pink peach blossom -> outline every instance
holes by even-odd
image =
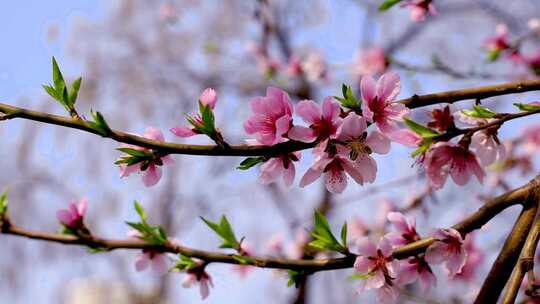
[[[347,185],[347,178],[346,174],[350,175],[357,183],[361,185],[365,182],[371,183],[375,180],[377,169],[376,161],[369,155],[373,152],[384,154],[388,152],[390,148],[390,144],[387,138],[379,132],[373,131],[368,136],[366,131],[367,125],[364,118],[351,112],[344,120],[337,133],[336,140],[340,143],[335,146],[335,152],[331,155],[326,152],[328,143],[324,142],[314,149],[315,161],[311,168],[304,175],[300,183],[300,187],[304,187],[318,179],[324,172],[325,176],[325,182],[327,190],[333,193],[340,193],[344,191]]]
[[[174,161],[169,154],[164,156],[157,156],[151,160],[141,162],[128,166],[124,164],[119,166],[120,168],[120,177],[126,177],[135,172],[140,172],[142,175],[143,182],[146,187],[152,186],[158,183],[161,178],[162,174],[161,166],[174,164]],[[156,128],[150,127],[144,131],[143,137],[149,139],[164,142],[164,137],[162,131]],[[125,147],[148,152],[152,150],[145,148],[132,145],[122,145]]]
[[[353,69],[353,74],[360,76],[367,75],[375,75],[380,74],[385,72],[388,66],[388,62],[383,48],[378,46],[374,46],[374,47],[358,50],[355,56],[354,64]]]
[[[425,260],[429,263],[436,264],[445,263],[446,268],[452,277],[461,271],[467,260],[467,252],[464,246],[464,241],[461,235],[457,230],[451,228],[449,229],[437,229],[433,235],[437,240],[427,248],[425,255]]]
[[[214,286],[213,285],[212,279],[207,272],[203,271],[204,272],[196,273],[190,273],[188,272],[182,285],[185,288],[189,288],[193,286],[194,284],[198,283],[199,285],[201,298],[204,300],[209,296],[210,288]]]
[[[277,181],[278,177],[283,177],[284,182],[287,187],[291,186],[294,180],[295,176],[295,167],[294,162],[298,161],[302,155],[298,150],[297,152],[291,153],[277,157],[272,158],[261,165],[261,171],[259,175],[259,181],[263,184],[269,184]]]
[[[470,281],[474,280],[478,270],[481,266],[486,256],[484,252],[477,245],[474,239],[474,234],[468,234],[464,242],[464,249],[467,253],[467,258],[465,264],[457,275],[453,278],[465,281]]]
[[[135,261],[135,267],[136,271],[140,272],[146,270],[150,266],[156,273],[163,274],[167,273],[168,271],[167,261],[163,253],[153,250],[143,249]]]
[[[300,101],[296,107],[296,112],[306,123],[310,124],[309,127],[299,126],[295,126],[290,129],[287,135],[290,139],[305,142],[312,142],[316,140],[322,140],[335,137],[338,129],[343,120],[339,117],[340,113],[340,105],[331,97],[326,97],[323,102],[322,107],[320,106],[312,100],[306,100]]]
[[[399,74],[391,72],[382,75],[377,82],[369,75],[362,77],[361,82],[361,92],[363,101],[362,106],[362,112],[367,121],[375,123],[380,131],[393,141],[409,146],[415,146],[420,142],[421,138],[413,132],[408,129],[399,128],[397,122],[402,121],[404,116],[408,114],[410,110],[404,104],[393,102],[399,93],[401,88]]]
[[[433,273],[431,268],[424,258],[416,257],[412,257],[400,263],[399,283],[397,284],[402,285],[406,285],[418,281],[421,289],[423,293],[428,293],[436,286],[437,280]]]
[[[203,106],[208,106],[212,110],[214,109],[216,104],[218,100],[218,96],[215,90],[211,88],[206,88],[201,94],[198,100]],[[200,134],[202,134],[192,126],[177,126],[169,130],[177,136],[185,138]],[[201,117],[200,114],[194,114],[189,116],[200,125],[204,124]]]
[[[505,159],[506,155],[506,151],[505,146],[496,139],[494,135],[487,133],[490,131],[480,131],[475,133],[472,137],[470,148],[474,151],[478,158],[482,166],[488,166],[495,162],[501,161]]]
[[[462,186],[468,183],[472,175],[476,176],[478,181],[482,183],[485,173],[479,164],[478,159],[475,154],[459,145],[455,145],[448,142],[438,142],[428,151],[424,162],[427,176],[431,185],[436,189],[440,188],[444,185],[449,174],[455,183]]]
[[[357,291],[359,293],[371,289],[377,289],[376,298],[379,303],[396,303],[399,295],[399,290],[396,285],[396,281],[399,271],[399,263],[393,260],[392,255],[392,247],[389,241],[384,237],[380,239],[378,247],[366,237],[361,239],[357,242],[358,248],[358,256],[355,261],[354,266],[355,271],[359,273],[368,275],[367,279],[363,280]]]
[[[86,198],[82,198],[78,203],[75,201],[70,202],[68,209],[62,209],[57,211],[57,219],[65,226],[72,229],[78,229],[84,227],[83,220],[84,214],[86,211],[88,202]]]
[[[420,240],[420,236],[418,234],[416,230],[416,221],[414,217],[409,218],[405,217],[402,213],[398,212],[390,212],[387,216],[388,221],[390,221],[395,229],[396,230],[385,235],[385,236],[390,242],[394,246],[400,246],[404,245]]]
[[[292,121],[293,107],[288,94],[284,91],[275,87],[268,87],[265,97],[256,97],[251,100],[251,108],[253,112],[252,116],[244,123],[244,128],[247,133],[256,137],[257,141],[264,145],[274,145],[283,141],[283,136],[288,132],[292,125]]]
[[[408,0],[402,5],[411,8],[410,19],[415,22],[420,22],[425,20],[428,13],[433,16],[437,15],[437,11],[431,0]]]

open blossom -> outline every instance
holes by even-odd
[[[405,217],[402,213],[398,212],[390,212],[387,216],[388,219],[392,224],[395,229],[396,230],[385,235],[393,246],[399,246],[404,245],[420,240],[420,236],[418,234],[416,230],[416,221],[414,217],[410,218]]]
[[[262,96],[256,97],[251,100],[251,107],[253,114],[244,124],[244,128],[247,133],[251,135],[255,135],[257,141],[264,145],[275,145],[283,140],[283,135],[288,132],[292,125],[292,121],[293,107],[288,94],[284,91],[275,87],[267,87],[266,96]]]
[[[505,159],[506,155],[506,150],[504,144],[500,143],[497,138],[495,134],[491,134],[490,130],[483,130],[475,133],[472,137],[470,148],[474,151],[478,158],[480,162],[483,166],[487,166],[497,161],[501,161]]]
[[[218,100],[217,94],[215,90],[211,88],[206,88],[201,94],[199,98],[199,102],[204,106],[209,106],[213,110]],[[186,126],[178,126],[171,129],[170,131],[174,134],[180,137],[190,137],[201,133],[192,127]],[[199,114],[195,114],[190,116],[194,121],[203,126],[203,121]]]
[[[340,105],[331,97],[326,97],[323,102],[322,107],[313,101],[311,100],[301,100],[296,107],[296,112],[305,122],[310,124],[310,127],[298,126],[293,126],[286,135],[291,139],[304,142],[312,142],[317,139],[324,140],[328,138],[334,138],[343,120],[339,117],[340,113]]]
[[[369,155],[373,152],[384,154],[388,152],[390,148],[389,140],[383,135],[377,131],[373,131],[368,135],[366,131],[367,125],[364,118],[351,112],[344,120],[337,134],[336,139],[339,143],[334,146],[335,150],[330,154],[326,151],[329,147],[326,141],[314,148],[315,160],[313,165],[305,174],[300,183],[300,188],[312,183],[324,173],[325,175],[325,182],[327,190],[333,193],[340,193],[344,191],[347,185],[347,174],[351,176],[357,183],[361,185],[366,182],[370,183],[374,181],[376,176],[377,168],[376,161]]]
[[[434,234],[436,241],[428,247],[425,254],[425,258],[428,263],[439,264],[444,262],[450,276],[454,276],[461,271],[467,260],[467,252],[464,246],[464,241],[461,235],[457,230],[451,228],[449,229],[437,229]]]
[[[185,288],[189,288],[193,286],[194,284],[198,283],[199,285],[201,298],[204,300],[209,296],[210,287],[213,287],[213,284],[212,279],[207,272],[203,271],[202,272],[194,273],[190,273],[188,272],[182,285]]]
[[[399,93],[401,87],[399,75],[396,73],[390,72],[382,75],[377,82],[369,75],[362,77],[361,82],[361,92],[363,101],[362,106],[362,112],[367,121],[375,123],[380,131],[393,141],[409,146],[415,146],[421,141],[420,137],[408,129],[401,129],[397,124],[398,121],[402,121],[404,116],[409,113],[409,109],[404,104],[393,102]]]
[[[390,243],[387,239],[383,237],[377,246],[367,238],[363,238],[358,241],[358,256],[355,261],[354,268],[359,274],[367,274],[368,278],[363,280],[358,289],[358,293],[371,289],[377,289],[376,298],[379,303],[396,303],[399,295],[399,290],[396,284],[397,275],[399,271],[399,263],[393,260],[392,255],[392,248]]]
[[[120,177],[126,177],[133,173],[138,171],[141,172],[144,185],[148,187],[155,185],[161,179],[162,173],[161,166],[174,164],[174,161],[170,155],[160,156],[156,155],[153,159],[145,160],[141,162],[128,166],[125,164],[120,165]],[[164,137],[162,131],[156,128],[150,127],[144,131],[143,137],[149,139],[164,142]],[[130,145],[122,145],[125,147],[147,152],[152,151],[146,148]]]
[[[82,198],[79,202],[73,201],[69,203],[68,209],[62,209],[57,211],[57,219],[64,225],[69,228],[73,229],[77,229],[84,228],[83,220],[84,214],[87,208],[87,198]]]
[[[261,171],[259,177],[259,181],[263,184],[269,184],[277,181],[278,177],[283,177],[284,182],[287,187],[291,186],[294,180],[295,176],[295,167],[294,162],[299,161],[301,154],[298,150],[297,152],[287,154],[272,158],[261,165]]]
[[[160,274],[164,274],[168,272],[167,261],[164,254],[155,250],[143,249],[142,252],[138,256],[135,261],[135,267],[136,271],[140,272],[146,269],[151,265],[152,270]]]
[[[436,286],[437,280],[431,268],[424,258],[420,257],[412,257],[400,263],[400,269],[398,285],[406,285],[418,281],[421,289],[423,293],[428,293]]]
[[[441,188],[445,183],[449,174],[455,183],[462,186],[468,183],[472,174],[477,177],[478,181],[482,183],[485,173],[481,167],[475,154],[460,145],[455,145],[448,142],[440,142],[432,146],[432,147],[427,153],[424,163],[427,177],[428,177],[431,185],[436,189]]]
[[[460,272],[456,274],[455,279],[467,281],[472,281],[477,273],[477,271],[482,264],[485,258],[485,254],[482,249],[477,246],[473,236],[473,234],[469,234],[465,240],[464,244],[464,248],[467,253],[467,257],[465,265],[462,268]]]
[[[374,75],[384,73],[388,66],[388,61],[386,57],[385,52],[383,48],[378,46],[360,50],[356,52],[353,69],[353,74],[358,76],[369,75]]]
[[[437,15],[437,11],[431,0],[408,0],[402,5],[410,8],[411,10],[410,16],[411,20],[416,22],[420,22],[425,20],[428,13],[433,16]]]
[[[326,79],[328,71],[327,70],[327,66],[323,56],[317,52],[312,52],[307,55],[304,61],[301,62],[301,67],[305,74],[308,80],[313,82],[319,80]]]

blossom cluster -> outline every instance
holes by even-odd
[[[401,287],[418,281],[421,291],[426,295],[437,285],[437,279],[431,265],[444,263],[449,277],[467,276],[465,266],[468,265],[468,271],[473,272],[483,258],[478,255],[472,262],[468,258],[467,246],[472,249],[474,245],[469,239],[465,240],[459,232],[454,229],[436,229],[431,233],[435,240],[424,253],[401,260],[395,259],[392,255],[393,249],[422,239],[416,229],[416,223],[414,218],[409,218],[398,212],[390,212],[387,217],[394,228],[392,232],[386,234],[379,240],[378,244],[366,237],[358,239],[356,243],[358,256],[354,264],[355,271],[360,275],[361,283],[357,290],[358,294],[372,289],[376,291],[377,303],[398,303]]]

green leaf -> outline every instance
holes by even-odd
[[[4,191],[0,197],[0,218],[5,216],[6,212],[7,214],[8,204],[8,195],[7,191]]]
[[[177,270],[182,271],[188,270],[196,266],[196,263],[192,258],[182,254],[179,254],[179,258],[180,258],[176,263],[173,269]]]
[[[238,169],[243,170],[247,170],[260,163],[261,163],[265,162],[266,158],[261,156],[262,157],[249,157],[245,159],[241,162],[237,168]]]
[[[350,85],[342,84],[342,93],[343,97],[339,97],[335,96],[333,97],[341,103],[342,107],[354,110],[360,110],[360,101],[355,97],[352,89]]]
[[[536,111],[540,110],[540,105],[536,105],[523,103],[514,103],[513,105],[517,107],[519,110],[524,111]]]
[[[55,88],[49,85],[42,85],[42,86],[47,93],[53,98],[56,100],[60,99],[59,98],[58,96]]]
[[[471,117],[480,118],[492,118],[494,117],[498,114],[480,105],[474,105],[472,110],[465,109],[461,111],[466,115]]]
[[[147,218],[147,216],[144,209],[141,205],[136,199],[134,202],[134,207],[137,213],[140,217],[140,219],[144,222],[146,222]]]
[[[204,133],[208,134],[208,135],[212,136],[213,133],[215,133],[215,118],[212,110],[210,106],[206,106],[199,102],[200,112],[201,118],[203,123],[203,127]]]
[[[315,226],[311,234],[314,240],[309,243],[310,246],[320,249],[335,251],[342,253],[347,253],[347,248],[339,243],[333,234],[330,227],[326,217],[317,210],[316,210],[314,214],[314,218]]]
[[[346,247],[347,245],[347,224],[348,223],[344,222],[343,226],[342,226],[340,234],[342,243],[342,245]]]
[[[301,283],[304,279],[307,274],[306,272],[302,271],[287,270],[287,273],[289,277],[289,279],[287,283],[287,287],[289,287],[293,285],[297,288],[299,287]]]
[[[385,11],[388,10],[388,9],[402,1],[403,0],[386,0],[386,1],[382,3],[379,7],[380,12],[381,11]]]
[[[222,215],[221,219],[219,224],[210,221],[201,216],[201,219],[215,232],[220,236],[223,242],[219,248],[229,248],[237,250],[240,249],[240,243],[238,242],[236,237],[229,222],[225,216],[226,215]]]
[[[423,139],[436,137],[442,134],[435,130],[422,125],[408,118],[404,118],[404,121],[407,126],[413,131],[424,138]]]
[[[117,150],[118,150],[132,156],[145,158],[152,157],[153,157],[153,154],[149,152],[144,151],[131,148],[117,148]]]
[[[90,123],[102,136],[107,137],[109,136],[112,131],[108,124],[101,113],[96,111],[97,112],[91,111],[91,115],[92,115],[94,121]]]
[[[426,139],[422,142],[422,143],[416,150],[411,153],[411,157],[416,157],[416,156],[424,153],[429,150],[429,148],[433,142],[432,140]]]
[[[59,89],[64,88],[66,87],[65,82],[56,60],[54,56],[52,58],[53,82],[57,92],[58,92],[62,91]]]
[[[72,108],[75,105],[78,95],[82,81],[82,77],[78,77],[73,83],[70,90],[68,98],[69,104]]]

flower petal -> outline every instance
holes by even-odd
[[[322,113],[319,105],[312,100],[301,100],[296,107],[296,111],[297,113],[306,123],[313,124],[317,121],[321,119]]]
[[[386,102],[393,101],[399,93],[401,88],[400,79],[399,75],[394,72],[389,72],[382,75],[377,82],[376,88],[377,94],[378,99]]]
[[[377,131],[372,131],[368,136],[366,140],[366,144],[370,147],[373,152],[380,154],[386,154],[389,152],[390,148],[390,140],[385,136],[381,133]]]
[[[185,138],[188,137],[189,137],[199,134],[195,132],[194,132],[192,128],[185,126],[179,126],[175,127],[170,129],[170,130],[174,135]]]
[[[162,174],[161,168],[153,164],[151,164],[142,174],[142,178],[143,182],[146,187],[150,187],[158,183],[161,178]]]
[[[288,131],[287,136],[289,138],[293,140],[309,143],[314,141],[317,137],[317,135],[314,131],[313,129],[307,127],[301,126],[294,126]]]

